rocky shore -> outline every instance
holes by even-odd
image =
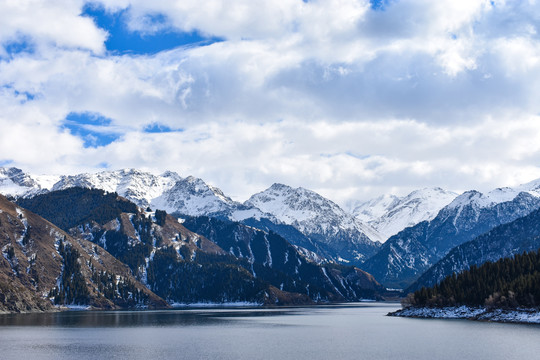
[[[490,309],[482,307],[476,307],[460,306],[458,307],[408,307],[388,314],[388,316],[408,317],[419,318],[452,319],[465,319],[481,321],[486,321],[512,323],[540,324],[540,309],[528,309],[524,308],[512,309]]]

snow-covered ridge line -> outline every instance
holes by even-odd
[[[340,231],[355,231],[363,234],[373,241],[379,241],[383,240],[377,231],[345,211],[334,202],[313,191],[301,187],[295,188],[282,184],[275,183],[269,188],[252,196],[243,204],[247,207],[256,208],[281,223],[293,226],[303,233],[308,234],[314,233],[327,235],[334,235]]]
[[[265,218],[277,223],[291,225],[304,234],[316,233],[325,237],[341,232],[360,232],[372,241],[384,242],[391,236],[406,228],[427,220],[433,220],[442,208],[459,208],[471,203],[477,208],[489,207],[501,202],[513,199],[521,192],[525,192],[540,198],[540,179],[512,188],[499,188],[484,194],[472,190],[457,197],[456,193],[438,188],[428,188],[414,191],[404,197],[387,195],[365,202],[351,202],[347,211],[335,203],[310,190],[299,187],[295,189],[283,184],[275,184],[242,203],[233,200],[227,196],[218,188],[192,176],[182,177],[176,173],[169,171],[156,175],[136,169],[126,169],[56,176],[42,175],[38,176],[30,175],[17,168],[0,168],[0,193],[17,197],[28,197],[54,190],[60,190],[75,186],[89,188],[101,189],[108,192],[115,192],[142,207],[147,207],[194,216],[214,216],[243,222],[247,219],[256,219]]]
[[[540,324],[540,309],[530,309],[526,308],[510,309],[489,309],[482,307],[455,306],[457,307],[445,307],[441,308],[431,307],[409,307],[387,314],[390,316],[420,318],[447,319],[466,319],[470,320],[515,323]]]
[[[400,197],[393,195],[384,195],[366,202],[353,201],[348,204],[349,212],[353,214],[358,219],[368,224],[378,231],[384,237],[384,241],[407,227],[413,226],[423,221],[429,221],[435,218],[439,211],[453,201],[459,194],[439,188],[426,188],[424,189],[416,190],[404,197]]]

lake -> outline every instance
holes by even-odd
[[[358,303],[341,305],[266,309],[255,308],[223,309],[192,309],[157,311],[65,312],[61,313],[0,315],[0,358],[4,360],[59,359],[294,359],[537,359],[540,353],[540,325],[526,325],[487,323],[459,320],[413,319],[384,316],[389,312],[399,308],[399,304],[373,303]]]

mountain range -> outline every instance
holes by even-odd
[[[540,200],[538,191],[540,183],[536,181],[521,186],[515,189],[507,188],[496,189],[486,194],[475,191],[468,191],[459,196],[441,210],[432,221],[424,221],[414,226],[406,228],[386,241],[379,252],[368,260],[363,266],[365,270],[371,273],[380,281],[386,285],[400,288],[407,287],[418,278],[421,274],[447,254],[452,248],[472,240],[499,225],[505,224],[527,215],[540,207]]]
[[[20,198],[16,204],[42,216],[61,227],[61,231],[77,241],[95,245],[89,246],[95,254],[108,253],[128,269],[134,283],[147,289],[161,298],[164,304],[203,302],[246,302],[264,304],[287,304],[336,301],[356,301],[363,298],[375,298],[384,290],[370,275],[355,267],[335,264],[317,264],[306,257],[285,239],[274,233],[269,233],[235,222],[206,217],[189,217],[178,219],[161,210],[151,211],[140,207],[115,193],[106,193],[102,190],[75,187],[41,194],[30,198]],[[87,304],[87,299],[69,298],[70,301],[83,301]]]
[[[26,198],[47,192],[77,187],[103,190],[109,192],[115,192],[140,206],[163,210],[177,215],[200,216],[207,216],[250,224],[254,222],[265,222],[275,231],[284,236],[296,231],[298,236],[290,240],[296,245],[319,252],[326,258],[347,263],[360,263],[375,253],[380,246],[381,237],[376,230],[341,209],[338,205],[314,192],[303,188],[294,189],[285,185],[275,184],[265,191],[254,195],[243,204],[232,200],[219,189],[206,183],[202,180],[191,176],[184,178],[173,172],[166,172],[160,175],[155,175],[134,169],[128,169],[87,174],[54,177],[48,176],[31,176],[18,169],[0,169],[0,192],[7,196]]]
[[[503,245],[503,237],[498,240],[500,245],[490,247],[491,255],[482,257],[476,253],[486,251],[486,241],[479,241],[482,245],[466,245],[499,226],[517,221],[540,208],[540,180],[512,188],[499,188],[484,194],[474,190],[459,194],[439,188],[427,188],[414,191],[406,196],[385,195],[368,201],[348,201],[347,210],[311,190],[291,187],[283,184],[274,184],[241,203],[233,200],[217,188],[193,176],[183,177],[171,171],[156,175],[134,169],[128,169],[88,174],[53,176],[33,176],[15,168],[0,168],[0,192],[21,204],[51,194],[75,188],[96,189],[118,194],[140,208],[126,213],[158,214],[165,211],[177,218],[176,224],[190,224],[193,232],[220,247],[220,255],[228,254],[240,261],[251,276],[258,273],[254,267],[281,264],[273,270],[283,273],[279,276],[267,275],[276,289],[285,288],[309,297],[308,292],[291,285],[298,282],[307,283],[308,274],[298,275],[295,268],[275,260],[284,254],[318,266],[316,277],[334,274],[327,283],[311,278],[311,286],[320,289],[318,296],[329,299],[339,297],[346,299],[360,289],[349,286],[333,288],[328,286],[343,281],[343,268],[329,270],[329,264],[354,265],[370,274],[387,287],[406,288],[417,280],[419,285],[430,285],[451,271],[458,271],[472,264],[514,254],[526,247]],[[91,241],[102,232],[112,234],[116,223],[111,223],[95,228],[95,224],[80,231],[77,236]],[[288,277],[294,282],[276,282],[280,276]],[[143,271],[133,268],[133,273],[143,280]],[[429,270],[443,259],[446,265]],[[274,258],[272,251],[279,248],[282,254]],[[112,251],[103,239],[98,244]],[[456,252],[467,255],[461,260],[456,257]],[[73,227],[63,229],[73,235]],[[150,284],[143,281],[144,286],[154,289]],[[445,260],[451,253],[454,258]],[[68,219],[73,214],[64,214]]]
[[[412,284],[407,288],[406,292],[413,292],[424,287],[430,287],[442,281],[445,277],[454,273],[460,273],[471,268],[471,266],[477,266],[487,262],[495,262],[501,258],[509,258],[515,255],[540,249],[540,208],[525,216],[517,219],[509,223],[498,226],[472,240],[455,247],[450,251],[440,260],[421,275],[419,279]]]

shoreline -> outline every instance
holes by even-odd
[[[394,303],[387,301],[379,301],[371,299],[363,299],[358,301],[348,302],[328,302],[297,304],[268,304],[244,301],[234,302],[216,302],[168,303],[168,307],[154,307],[142,306],[130,308],[100,308],[89,305],[54,305],[49,309],[28,309],[24,311],[10,311],[0,310],[0,315],[25,314],[37,314],[67,312],[81,312],[104,311],[136,311],[173,310],[196,309],[238,309],[242,308],[251,309],[266,309],[300,307],[305,307],[332,306],[350,304],[387,303]]]
[[[389,313],[386,316],[417,318],[432,319],[464,319],[478,321],[484,321],[505,323],[534,324],[540,325],[540,309],[536,308],[528,308],[506,309],[499,308],[493,309],[488,309],[484,307],[455,306],[451,307],[412,307],[412,306]]]

